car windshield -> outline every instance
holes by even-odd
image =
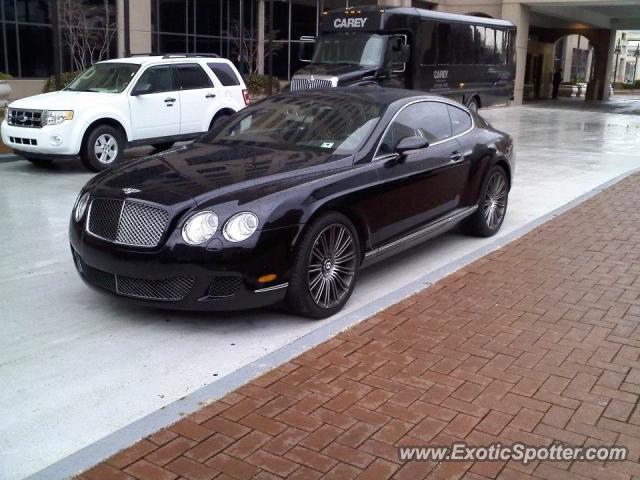
[[[243,110],[244,115],[216,134],[206,137],[201,141],[214,142],[238,142],[268,144],[288,148],[308,148],[330,153],[346,154],[355,152],[368,137],[380,118],[384,110],[383,106],[362,100],[354,95],[349,94],[338,97],[334,96],[330,97],[316,96],[310,100],[306,96],[284,97],[275,97]]]
[[[139,65],[130,63],[99,63],[94,65],[85,71],[66,87],[66,90],[72,91],[114,93],[120,93],[126,88],[139,68]]]
[[[312,60],[312,64],[345,64],[369,67],[377,67],[383,64],[387,37],[382,35],[353,32],[342,32],[322,35],[317,42]]]

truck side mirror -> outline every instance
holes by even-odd
[[[309,63],[312,61],[315,45],[315,37],[309,36],[301,36],[300,40],[298,52],[299,61]]]

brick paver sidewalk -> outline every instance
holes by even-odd
[[[609,480],[640,478],[640,358],[640,176],[631,177],[519,239],[406,300],[378,314],[171,426],[141,441],[82,475],[83,479],[224,479],[235,478],[344,479],[495,478],[538,477],[548,479],[605,478]],[[474,444],[521,441],[537,445],[559,441],[577,445],[622,445],[630,448],[631,461],[604,464],[596,462],[537,463],[453,462],[399,462],[397,445],[448,445],[462,439]]]

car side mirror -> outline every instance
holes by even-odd
[[[152,92],[153,88],[153,86],[149,83],[144,83],[140,84],[137,84],[133,91],[131,95],[136,96],[148,94]]]
[[[425,138],[418,136],[409,136],[411,137],[406,137],[401,140],[400,141],[395,148],[396,152],[403,155],[412,150],[418,150],[426,148],[429,146],[429,142]]]

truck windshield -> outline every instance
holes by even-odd
[[[71,91],[114,93],[119,93],[123,91],[131,81],[138,69],[140,65],[129,63],[115,63],[109,62],[95,64],[81,74],[66,87],[66,90]]]
[[[342,32],[336,33],[325,34],[318,38],[312,61],[313,64],[345,64],[372,67],[376,67],[382,65],[386,47],[386,36],[375,34],[355,32]]]

